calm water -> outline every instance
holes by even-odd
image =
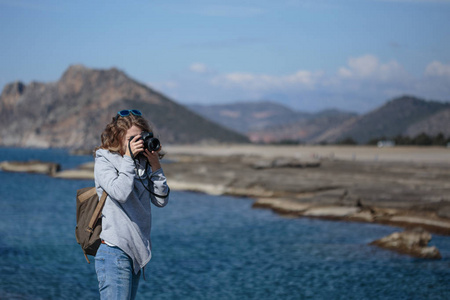
[[[169,205],[162,209],[154,208],[152,239],[153,245],[153,258],[146,269],[147,281],[141,280],[138,299],[450,299],[450,238],[434,235],[432,243],[439,248],[443,256],[443,260],[431,261],[411,258],[366,245],[371,241],[393,232],[395,228],[380,225],[336,222],[305,219],[285,219],[266,210],[251,209],[252,201],[248,199],[211,196],[193,193],[173,192]],[[93,264],[87,264],[74,236],[75,220],[75,190],[93,184],[93,181],[55,179],[42,175],[0,172],[0,299],[98,299],[97,281]],[[92,159],[88,156],[72,157],[62,150],[0,149],[0,161],[37,159],[60,162],[64,168],[70,168]]]

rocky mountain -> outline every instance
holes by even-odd
[[[229,104],[215,105],[190,105],[189,108],[207,118],[235,131],[245,134],[251,131],[264,129],[270,127],[281,125],[301,119],[307,119],[311,116],[307,113],[297,112],[287,107],[280,104],[268,101],[261,101],[259,102],[242,102]]]
[[[338,125],[346,124],[353,121],[357,118],[357,114],[349,112],[345,112],[332,109],[334,110],[327,110],[312,114],[305,118],[300,118],[296,120],[279,125],[268,127],[262,130],[252,130],[247,134],[252,142],[261,142],[265,143],[282,142],[295,142],[316,143],[325,140],[321,137],[331,131]]]
[[[333,142],[349,137],[359,143],[366,143],[371,139],[384,137],[388,138],[392,138],[398,135],[414,136],[422,132],[430,135],[434,135],[440,132],[444,133],[446,136],[450,136],[448,113],[446,111],[450,109],[450,103],[439,102],[435,101],[428,101],[410,96],[403,96],[389,101],[381,107],[359,117],[350,124],[345,124],[335,129],[335,133],[327,136],[327,140]]]
[[[278,104],[267,102],[238,103],[229,105],[197,106],[190,107],[204,116],[225,126],[246,134],[252,142],[270,143],[288,141],[293,142],[320,143],[324,142],[333,143],[349,138],[359,143],[365,143],[374,138],[392,138],[398,135],[415,136],[423,132],[429,135],[436,135],[441,132],[446,136],[450,138],[450,103],[446,103],[434,101],[428,101],[410,96],[403,96],[389,101],[380,107],[361,116],[355,113],[336,110],[327,110],[316,113],[310,113],[298,112]]]
[[[58,82],[46,83],[33,82],[27,85],[20,82],[11,83],[5,86],[0,97],[0,145],[5,146],[34,147],[60,147],[82,149],[91,149],[100,144],[100,135],[107,123],[116,115],[117,111],[124,109],[139,109],[152,124],[156,135],[160,138],[162,143],[193,143],[226,142],[236,143],[249,141],[246,137],[209,121],[158,92],[132,79],[123,72],[117,69],[101,70],[90,69],[80,65],[76,65],[68,68]]]
[[[226,127],[230,128],[247,135],[251,141],[267,143],[284,141],[299,141],[310,142],[327,131],[339,124],[347,122],[356,118],[357,114],[330,109],[316,113],[308,113],[293,110],[285,106],[275,103],[267,101],[259,102],[247,102],[219,105],[191,105],[190,108],[207,118],[213,120]]]
[[[439,133],[443,133],[445,137],[450,137],[450,109],[445,109],[425,118],[424,119],[409,126],[405,132],[405,135],[410,136],[416,136],[421,133],[424,132],[430,135],[435,136],[439,134]]]

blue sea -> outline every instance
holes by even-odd
[[[154,207],[152,235],[153,257],[146,269],[146,282],[142,278],[137,299],[450,299],[450,237],[434,235],[431,244],[439,248],[443,257],[440,261],[413,258],[367,245],[372,241],[400,229],[392,227],[372,224],[337,222],[303,218],[285,218],[264,209],[252,209],[252,199],[214,196],[195,193],[173,191],[168,206],[161,208]],[[64,180],[37,174],[6,173],[0,171],[0,299],[98,299],[97,281],[93,262],[87,263],[75,238],[75,195],[77,189],[93,185],[92,180]],[[59,162],[64,170],[92,160],[91,156],[72,156],[63,150],[41,150],[0,148],[0,160],[37,160]]]

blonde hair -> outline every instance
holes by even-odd
[[[134,114],[130,114],[124,117],[119,116],[113,117],[111,122],[107,124],[104,130],[101,135],[101,146],[96,148],[95,150],[100,149],[104,149],[124,155],[123,151],[123,147],[122,143],[128,129],[129,129],[134,125],[138,127],[144,131],[153,132],[148,122],[141,116],[135,116]]]

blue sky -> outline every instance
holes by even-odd
[[[49,82],[56,81],[71,64],[82,64],[91,68],[119,68],[133,78],[156,89],[182,104],[218,104],[242,101],[271,100],[302,111],[316,111],[328,108],[367,112],[395,97],[405,94],[441,101],[450,101],[450,0],[347,0],[205,1],[137,1],[64,1],[0,0],[0,86],[18,80],[28,83],[32,81]]]

